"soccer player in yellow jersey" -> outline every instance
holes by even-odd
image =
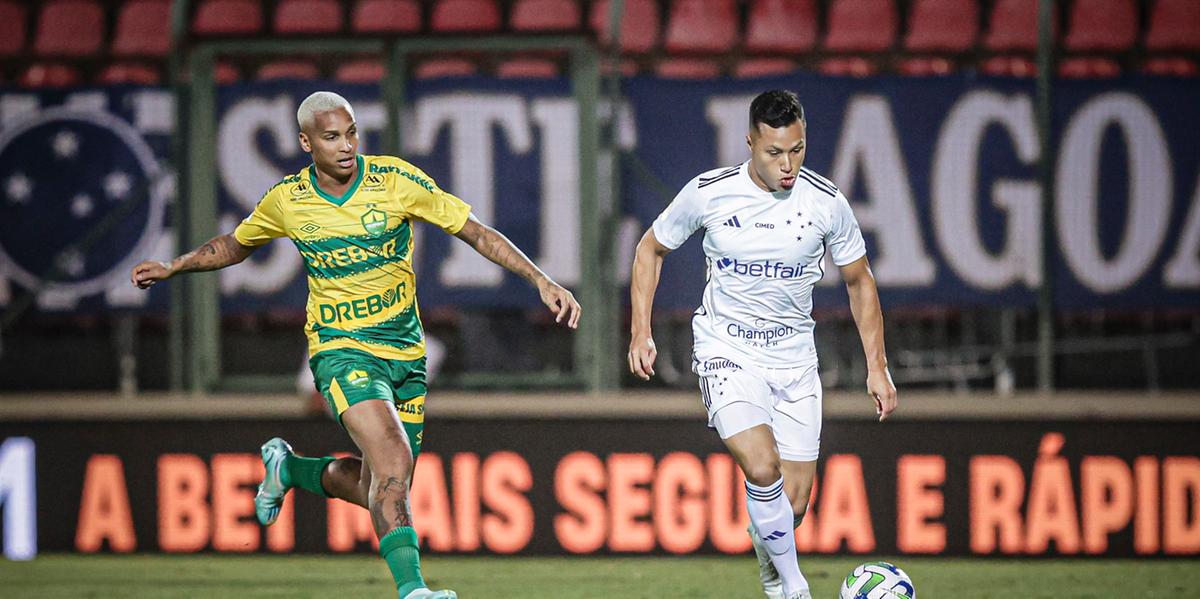
[[[179,273],[216,270],[244,261],[256,248],[277,237],[289,237],[305,259],[309,291],[306,328],[311,366],[318,386],[363,458],[301,457],[283,439],[273,438],[261,447],[267,473],[255,499],[257,517],[265,526],[275,522],[285,494],[293,487],[355,503],[368,510],[401,599],[455,599],[453,590],[429,591],[420,573],[417,539],[408,508],[408,490],[422,435],[426,389],[424,340],[415,297],[412,220],[424,220],[461,239],[485,257],[530,281],[559,323],[577,329],[581,308],[571,293],[553,281],[504,236],[473,217],[468,204],[446,192],[417,167],[395,157],[359,155],[357,127],[351,104],[333,92],[316,92],[302,102],[297,113],[300,146],[312,156],[312,164],[269,189],[250,216],[235,229],[170,262],[146,261],[133,268],[131,282],[143,289]]]

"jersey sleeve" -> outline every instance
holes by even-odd
[[[260,246],[275,238],[286,236],[283,213],[280,204],[278,191],[283,187],[277,186],[265,194],[251,214],[244,219],[235,229],[234,236],[238,243],[244,246],[253,247]]]
[[[826,241],[834,264],[838,266],[845,266],[863,257],[866,253],[865,243],[860,228],[845,196],[839,190],[836,195],[831,217],[831,222]]]
[[[652,227],[655,238],[665,247],[672,250],[676,249],[684,243],[693,233],[703,225],[703,215],[707,202],[698,189],[698,179],[694,179],[685,186],[677,195],[671,203],[654,221]]]
[[[439,188],[435,181],[418,168],[407,164],[406,171],[399,176],[399,199],[402,209],[413,218],[434,224],[450,234],[457,234],[466,223],[471,211],[470,205],[457,197]]]

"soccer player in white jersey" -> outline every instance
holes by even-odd
[[[806,150],[806,124],[801,104],[793,92],[778,90],[762,93],[751,102],[748,141],[751,159],[737,166],[709,171],[691,180],[659,216],[638,244],[632,271],[632,327],[628,359],[631,372],[649,381],[657,353],[651,331],[651,309],[664,256],[684,243],[694,232],[703,228],[708,277],[702,301],[693,318],[693,370],[698,376],[710,426],[715,428],[745,475],[751,537],[758,557],[764,591],[771,599],[811,599],[809,586],[798,566],[794,533],[806,511],[818,459],[823,399],[813,335],[812,290],[824,273],[822,261],[827,251],[843,276],[868,365],[867,389],[881,421],[895,409],[898,396],[887,367],[881,307],[859,227],[847,201],[834,184],[802,166]]]

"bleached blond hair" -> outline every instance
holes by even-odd
[[[302,101],[297,111],[297,121],[301,131],[315,124],[315,115],[322,112],[344,108],[350,113],[351,118],[354,118],[354,111],[350,103],[343,97],[336,93],[328,91],[319,91],[313,93]]]

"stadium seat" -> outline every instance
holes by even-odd
[[[825,49],[836,52],[875,52],[890,49],[895,41],[897,29],[897,19],[896,8],[893,0],[833,0],[829,7],[828,24],[828,31],[825,41]]]
[[[1182,50],[1195,51],[1200,50],[1200,3],[1195,0],[1158,0],[1154,5],[1144,44],[1148,50]]]
[[[496,72],[498,77],[506,79],[550,79],[558,77],[561,73],[558,65],[552,60],[543,58],[519,57],[507,60],[498,65]]]
[[[618,42],[622,50],[628,52],[646,52],[656,48],[659,39],[660,17],[658,5],[655,0],[625,0],[624,5],[624,12],[621,22]],[[598,0],[591,5],[590,26],[599,38],[602,44],[607,45],[610,40],[609,23],[609,0]]]
[[[102,5],[90,0],[51,0],[43,5],[39,18],[34,48],[37,53],[43,55],[72,56],[92,56],[102,49],[105,30],[105,19]]]
[[[149,65],[138,63],[118,63],[109,65],[101,70],[96,79],[97,84],[125,84],[148,85],[159,85],[162,81],[162,75],[159,69]]]
[[[360,0],[353,9],[351,27],[356,32],[387,33],[409,33],[421,31],[422,26],[421,4],[416,0]]]
[[[341,4],[336,0],[281,0],[276,6],[274,17],[274,31],[283,34],[301,34],[334,33],[339,32],[343,25],[343,18]]]
[[[991,11],[989,29],[984,38],[984,48],[994,51],[1033,51],[1037,49],[1038,33],[1038,0],[996,0]],[[1052,29],[1057,32],[1057,17],[1052,22]]]
[[[193,33],[201,35],[233,35],[257,33],[262,30],[264,21],[262,7],[257,0],[205,0],[197,7],[192,23],[191,29]]]
[[[473,61],[463,58],[440,58],[427,60],[419,64],[414,71],[413,75],[414,79],[431,79],[449,77],[459,77],[475,75],[478,70],[477,64]]]
[[[667,58],[658,62],[655,71],[659,77],[670,79],[690,79],[694,80],[713,79],[720,76],[721,69],[714,61],[688,58]]]
[[[629,59],[619,61],[617,68],[619,76],[624,77],[632,77],[637,75],[642,69],[637,61]],[[606,60],[602,60],[600,66],[601,74],[606,76],[612,72],[612,65]]]
[[[665,49],[669,52],[726,52],[733,48],[739,38],[737,9],[734,0],[674,0],[671,6],[664,44]]]
[[[1068,30],[1064,43],[1066,49],[1074,51],[1123,51],[1131,49],[1136,42],[1139,30],[1137,9],[1132,0],[1075,0],[1071,9]]]
[[[1183,57],[1161,57],[1148,60],[1143,66],[1143,72],[1151,75],[1181,77],[1195,77],[1200,75],[1200,71],[1195,62]]]
[[[214,67],[214,81],[219,85],[225,85],[237,82],[241,79],[241,71],[234,65],[224,61],[218,61]]]
[[[431,29],[436,32],[486,32],[497,31],[501,29],[502,23],[500,8],[495,0],[438,0],[433,8],[431,20]]]
[[[740,78],[768,77],[788,74],[797,70],[798,66],[794,61],[784,58],[753,58],[743,60],[736,65],[734,71],[734,76]]]
[[[334,78],[338,81],[350,83],[377,83],[384,78],[386,71],[384,64],[380,60],[364,59],[360,60],[354,60],[340,64],[335,71]]]
[[[306,80],[319,78],[320,73],[316,65],[310,62],[301,60],[283,60],[265,64],[259,68],[256,74],[256,79],[261,80],[296,79]]]
[[[22,74],[19,82],[22,87],[31,88],[44,88],[67,87],[79,85],[82,80],[79,70],[71,66],[54,63],[35,63],[27,68]]]
[[[510,18],[510,26],[515,31],[571,31],[579,29],[581,24],[581,12],[579,4],[574,0],[518,0],[512,7]]]
[[[1084,57],[1074,57],[1061,60],[1058,69],[1059,75],[1064,78],[1077,79],[1109,78],[1118,76],[1122,70],[1116,61],[1106,58]]]
[[[940,57],[917,57],[900,60],[896,66],[896,71],[903,75],[912,76],[940,76],[950,74],[955,70],[953,62],[946,58]]]
[[[1035,76],[1037,72],[1036,65],[1033,61],[1026,57],[1020,56],[997,56],[985,60],[980,66],[980,71],[988,75],[996,76],[1025,78]]]
[[[904,48],[910,51],[933,51],[964,52],[973,48],[977,40],[979,29],[979,8],[976,0],[916,0],[910,9],[908,21],[908,32],[904,41]]]
[[[866,77],[878,73],[878,66],[872,61],[859,57],[839,57],[825,60],[819,65],[819,71],[824,74],[838,76]]]
[[[121,55],[165,56],[169,52],[171,43],[170,6],[169,0],[130,0],[121,6],[117,19],[112,49],[114,54]]]
[[[786,52],[790,53],[807,51],[815,47],[818,35],[818,16],[815,0],[754,0],[749,8],[744,45],[746,50],[754,52]]]
[[[0,1],[0,56],[10,56],[20,54],[24,48],[26,40],[26,10],[23,5],[11,0]]]

